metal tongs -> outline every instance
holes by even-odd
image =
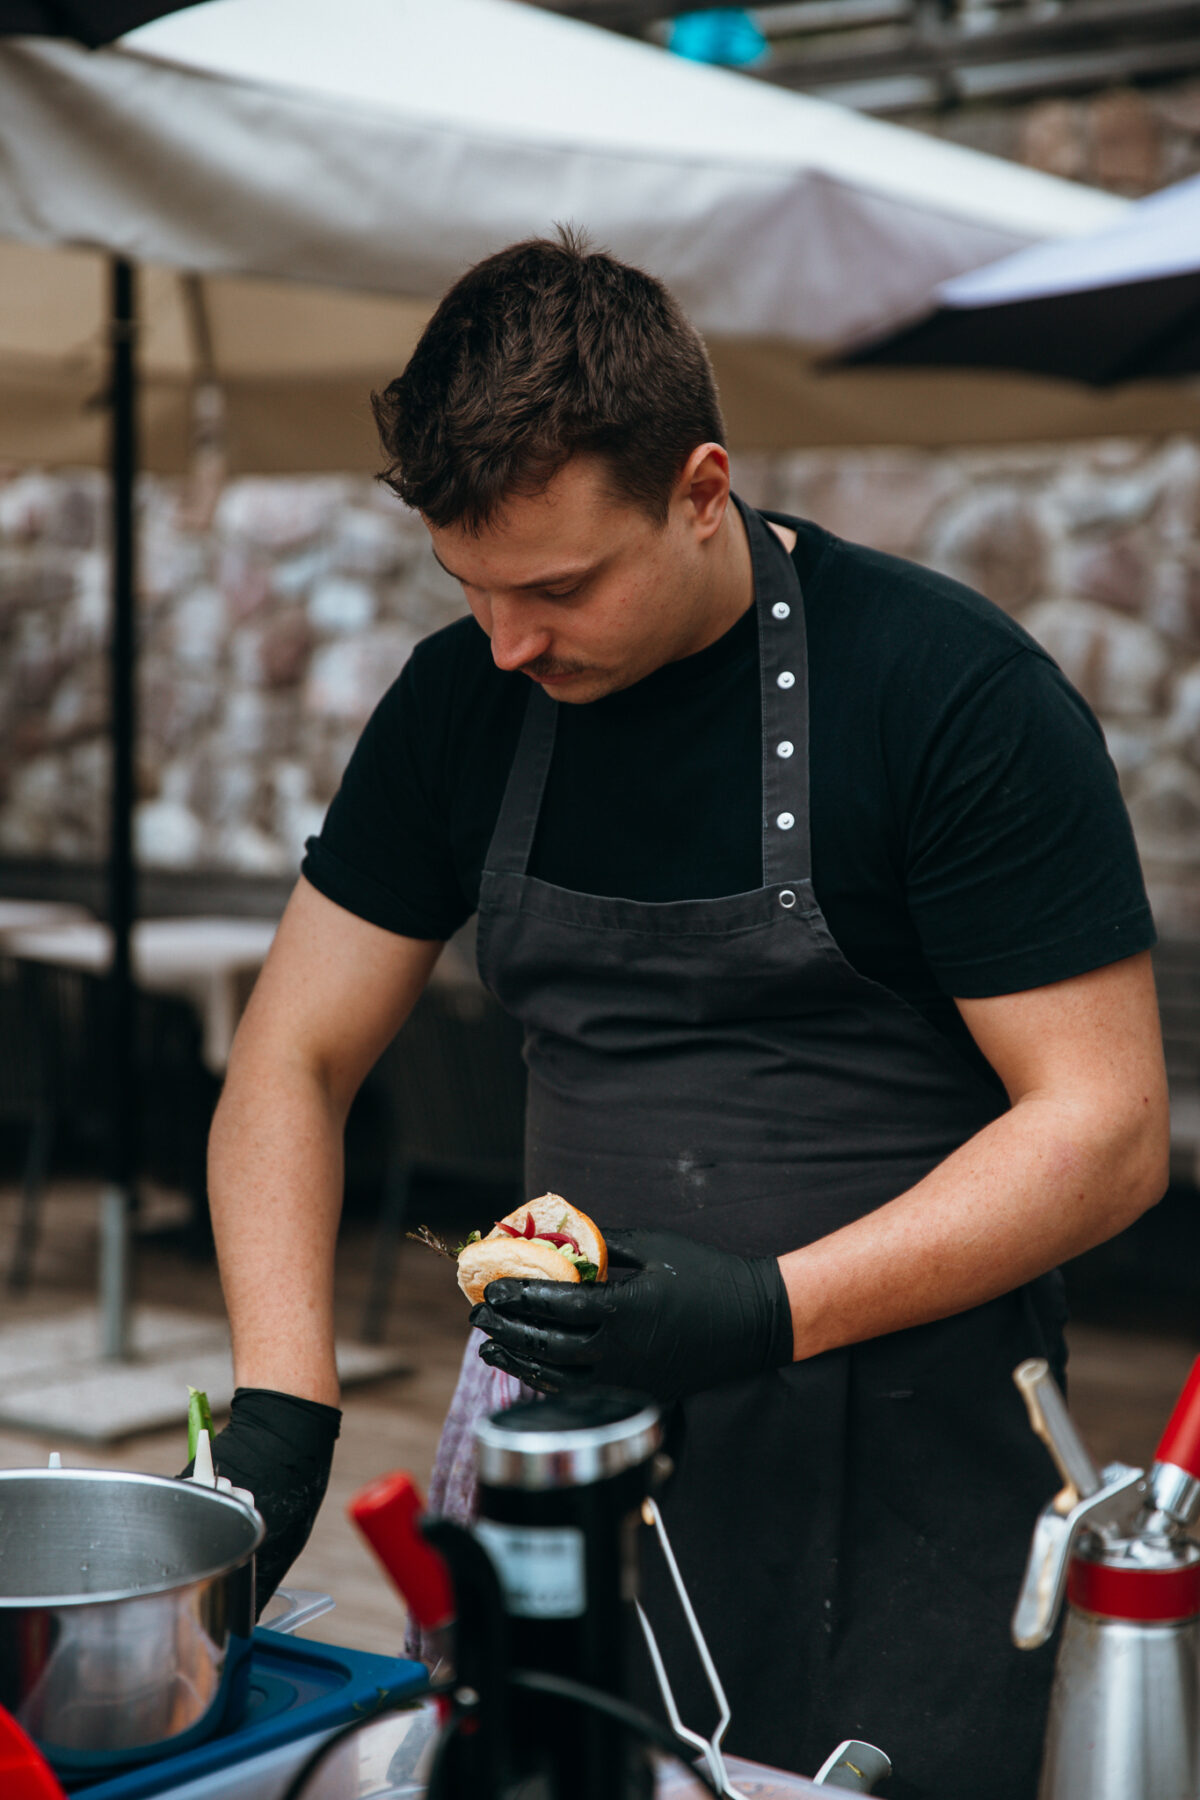
[[[748,1800],[730,1779],[722,1747],[732,1714],[724,1688],[690,1600],[657,1503],[649,1497],[642,1504],[642,1520],[655,1531],[690,1632],[718,1710],[718,1721],[709,1739],[683,1724],[658,1643],[640,1600],[636,1602],[637,1612],[668,1718],[676,1735],[701,1753],[714,1782],[726,1800]],[[846,1740],[835,1749],[813,1779],[815,1784],[870,1794],[874,1782],[892,1773],[890,1759],[875,1746],[855,1740]]]

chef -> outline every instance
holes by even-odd
[[[900,1800],[1020,1800],[1034,1791],[1050,1666],[1011,1647],[1007,1626],[1034,1517],[1056,1482],[1010,1379],[1025,1356],[1065,1364],[1059,1263],[1119,1231],[1161,1196],[1166,1180],[1167,1105],[1149,951],[1154,935],[1128,823],[1097,723],[1045,653],[1006,615],[959,584],[791,518],[757,512],[732,494],[717,392],[700,338],[659,282],[564,235],[514,246],[471,269],[445,296],[402,375],[375,401],[391,487],[424,518],[434,555],[461,587],[470,614],[420,644],[368,723],[298,883],[235,1044],[210,1148],[212,1211],[241,1387],[216,1447],[220,1468],[258,1493],[270,1530],[262,1571],[269,1590],[302,1546],[325,1488],[339,1416],[331,1312],[344,1121],[358,1085],[418,999],[446,938],[476,914],[481,978],[526,1031],[528,1192],[562,1191],[606,1230],[616,1277],[604,1286],[495,1282],[477,1309],[454,1420],[485,1404],[487,1364],[539,1390],[613,1383],[680,1403],[664,1513],[732,1701],[734,1750],[810,1774],[840,1737],[869,1737],[891,1754]],[[704,1711],[661,1576],[648,1556],[646,1584],[688,1718]]]

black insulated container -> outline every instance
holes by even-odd
[[[565,1676],[611,1694],[626,1697],[632,1609],[637,1595],[637,1540],[642,1506],[653,1486],[653,1462],[664,1440],[660,1410],[644,1397],[612,1390],[526,1401],[486,1419],[476,1429],[481,1511],[475,1532],[497,1570],[504,1594],[513,1667]],[[649,1751],[633,1734],[593,1710],[561,1699],[512,1692],[512,1763],[525,1791],[582,1800],[640,1800],[654,1791]]]

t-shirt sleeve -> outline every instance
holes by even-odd
[[[439,733],[425,722],[419,650],[378,705],[353,752],[319,835],[308,840],[301,873],[327,898],[369,922],[396,933],[420,939],[447,940],[468,918],[470,909],[456,872],[447,825],[449,809],[438,783],[444,778],[445,760],[439,753]]]
[[[910,817],[906,882],[910,912],[926,957],[943,991],[957,998],[978,998],[1020,991],[1076,976],[1151,947],[1156,937],[1130,824],[1098,721],[1055,665],[1034,649],[1019,648],[955,706],[925,748]]]

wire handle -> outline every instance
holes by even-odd
[[[732,1717],[727,1697],[682,1577],[657,1502],[648,1497],[642,1504],[642,1519],[655,1530],[691,1635],[718,1708],[718,1721],[710,1739],[693,1731],[682,1722],[657,1640],[640,1602],[635,1604],[662,1698],[674,1732],[703,1754],[715,1784],[728,1800],[746,1800],[730,1781],[721,1746]]]

